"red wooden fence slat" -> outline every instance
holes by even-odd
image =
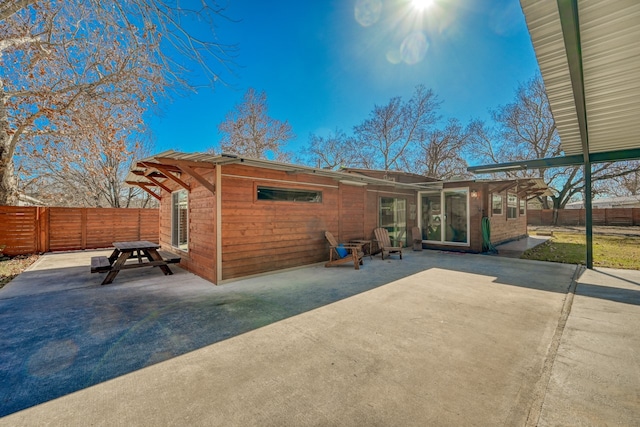
[[[640,208],[606,208],[602,209],[592,209],[592,221],[593,225],[602,226],[640,226]],[[557,211],[557,226],[584,226],[586,220],[585,209],[562,209]],[[533,210],[531,209],[527,211],[528,221],[528,225],[535,226],[549,226],[553,225],[553,210],[549,209],[539,210]]]
[[[10,256],[41,252],[82,249],[94,249],[108,247],[115,241],[144,240],[159,242],[159,209],[76,208],[0,206],[0,247],[3,253]]]

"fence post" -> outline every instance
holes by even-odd
[[[81,249],[83,250],[87,249],[87,230],[88,226],[87,215],[87,208],[81,208]]]
[[[38,243],[38,252],[49,252],[50,246],[50,223],[49,219],[50,215],[49,207],[38,207],[38,228],[39,232]]]

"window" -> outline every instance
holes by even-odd
[[[526,200],[522,199],[519,202],[519,212],[520,216],[525,216],[526,214]]]
[[[493,194],[492,197],[492,215],[502,215],[503,213],[503,200],[501,195],[497,194]]]
[[[185,251],[188,251],[188,194],[186,190],[181,190],[173,193],[172,194],[172,246]]]
[[[508,194],[507,199],[507,217],[508,219],[512,219],[517,218],[518,203],[518,199],[516,195],[512,194]]]
[[[322,203],[322,192],[318,191],[294,189],[278,188],[257,186],[257,200],[284,201],[302,202],[315,203]]]

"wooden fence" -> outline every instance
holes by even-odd
[[[5,255],[15,255],[54,251],[104,248],[111,247],[113,241],[145,240],[159,242],[159,209],[76,208],[0,206],[0,248]]]
[[[640,208],[607,208],[605,209],[592,209],[592,216],[593,225],[610,226],[640,226]],[[557,211],[558,215],[556,225],[561,226],[585,226],[585,209],[562,209]],[[553,225],[553,210],[535,210],[531,209],[527,211],[528,225],[538,226]]]

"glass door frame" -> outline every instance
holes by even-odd
[[[470,193],[469,187],[456,187],[454,188],[449,188],[433,191],[422,191],[418,192],[418,216],[419,226],[421,230],[424,230],[422,197],[425,195],[440,195],[440,212],[441,221],[440,240],[422,240],[423,243],[453,246],[457,246],[470,247]],[[461,191],[466,192],[466,242],[454,242],[445,240],[446,230],[448,223],[446,216],[445,197],[445,193],[452,192],[459,192]]]
[[[377,218],[378,227],[386,228],[389,232],[390,238],[395,239],[400,232],[404,231],[403,242],[405,246],[408,238],[407,233],[408,224],[407,219],[407,212],[408,200],[404,197],[398,197],[394,195],[388,195],[390,196],[383,195],[378,198],[378,220]],[[391,232],[388,224],[382,224],[383,199],[392,199],[394,212],[393,213],[393,229]],[[397,210],[399,209],[398,202],[401,201],[404,209]],[[404,216],[402,222],[397,218],[400,213]]]

